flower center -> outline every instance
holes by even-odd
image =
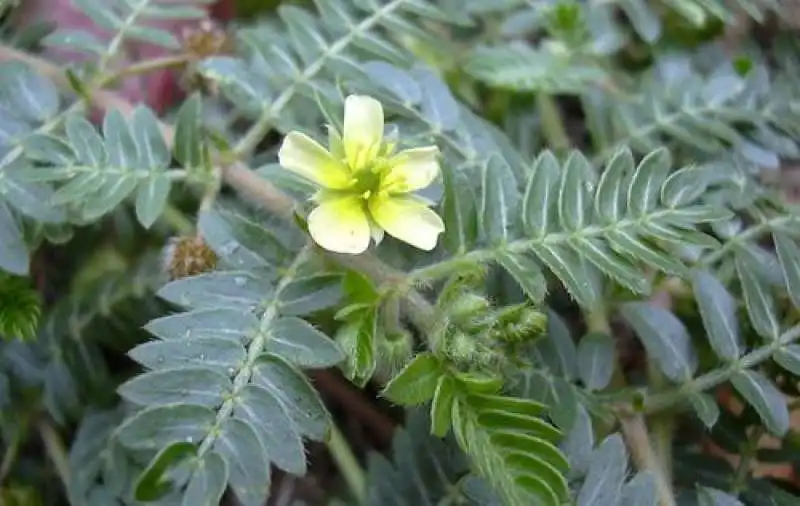
[[[381,158],[377,158],[373,160],[371,165],[355,172],[353,176],[352,190],[363,198],[368,199],[373,195],[378,194],[381,188],[383,180],[386,174],[388,168],[385,159]]]

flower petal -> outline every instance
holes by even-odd
[[[433,182],[440,170],[438,159],[439,149],[435,146],[430,146],[405,150],[390,158],[388,162],[390,167],[389,171],[382,181],[381,189],[395,193],[405,193],[425,188]]]
[[[344,197],[333,200],[324,201],[310,213],[308,220],[309,232],[316,243],[327,250],[339,253],[358,254],[363,252],[368,248],[371,235],[370,230],[370,224],[364,206],[364,201],[357,197]]]
[[[384,124],[384,116],[382,106],[378,101],[371,97],[358,95],[351,95],[346,98],[345,103],[343,135],[344,150],[348,161],[352,169],[359,170],[365,167],[377,154],[380,149],[383,136]]]
[[[279,162],[281,166],[306,178],[325,188],[338,189],[344,189],[350,185],[351,177],[347,167],[341,162],[337,160],[321,145],[303,133],[297,132],[290,132],[284,139],[278,154]]]
[[[441,218],[432,210],[413,199],[402,197],[384,197],[370,199],[369,204],[370,213],[375,222],[383,228],[390,235],[417,248],[428,251],[432,250],[436,246],[438,235],[444,231],[444,224]]]

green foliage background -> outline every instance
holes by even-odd
[[[800,218],[788,182],[800,150],[800,54],[790,6],[777,0],[616,0],[601,2],[558,0],[325,0],[286,3],[228,26],[233,51],[204,54],[153,21],[179,19],[198,24],[206,15],[206,0],[74,0],[107,36],[61,28],[38,37],[7,26],[0,52],[0,404],[0,502],[11,504],[131,505],[261,505],[284,495],[283,477],[314,473],[306,448],[324,442],[345,486],[326,490],[329,504],[682,505],[788,505],[800,500],[796,482],[757,475],[756,461],[795,467],[798,429],[791,421],[800,370]],[[442,177],[426,192],[447,225],[439,247],[429,255],[390,240],[358,257],[327,254],[308,240],[304,223],[312,187],[276,165],[276,150],[283,135],[296,129],[322,140],[325,124],[341,127],[344,96],[365,93],[381,100],[405,147],[434,144],[442,151]],[[335,368],[358,388],[379,388],[381,400],[405,409],[389,451],[359,447],[338,428],[347,417],[331,410],[308,377]],[[173,66],[182,69],[188,98],[161,116],[143,104],[130,104],[113,87],[122,80]],[[121,68],[116,59],[131,41],[165,47],[167,56]],[[86,57],[64,69],[36,56],[46,46],[68,47]],[[719,393],[721,386],[745,406],[737,415]],[[707,450],[710,444],[740,458],[736,465]],[[769,449],[758,444],[767,433],[778,442]]]

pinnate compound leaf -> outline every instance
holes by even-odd
[[[672,313],[653,304],[642,302],[630,302],[623,305],[620,312],[634,329],[646,348],[649,357],[656,361],[662,371],[667,377],[676,382],[683,382],[692,378],[698,366],[698,360],[687,330],[681,321]]]
[[[693,273],[692,282],[694,292],[702,319],[711,345],[719,357],[729,361],[735,360],[739,357],[741,345],[741,336],[736,311],[736,302],[721,282],[707,271],[698,270]]]
[[[789,415],[786,398],[767,378],[757,371],[737,371],[730,379],[734,387],[755,410],[759,414],[767,429],[776,436],[783,436],[789,428]]]
[[[388,383],[383,391],[383,396],[396,403],[405,406],[421,404],[431,399],[435,394],[439,380],[444,371],[440,362],[432,353],[426,352],[416,356]]]

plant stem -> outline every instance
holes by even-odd
[[[17,429],[14,433],[3,455],[2,463],[0,461],[0,488],[3,482],[10,472],[19,454],[19,450],[24,439],[22,430]]]
[[[666,479],[664,472],[653,449],[643,417],[638,415],[620,417],[621,429],[630,450],[634,462],[640,471],[648,470],[655,476],[660,506],[677,506],[670,484]]]
[[[740,458],[730,490],[732,494],[737,495],[745,487],[749,474],[751,461],[756,455],[758,448],[758,444],[764,432],[763,426],[754,426],[746,441],[741,445]]]
[[[189,235],[193,233],[195,229],[195,224],[185,216],[185,214],[171,204],[167,204],[164,208],[160,217],[160,219],[177,233],[183,235]]]
[[[539,92],[536,97],[537,106],[540,116],[542,131],[549,147],[558,154],[563,154],[569,149],[571,142],[565,128],[561,114],[557,104],[551,95],[543,92]]]
[[[335,424],[332,424],[329,436],[326,442],[327,447],[349,487],[351,492],[361,506],[366,505],[366,480],[364,472],[348,444],[346,439]]]
[[[68,454],[60,437],[50,423],[41,421],[38,425],[39,432],[44,444],[47,454],[54,465],[65,490],[69,490],[70,484],[70,471]]]
[[[188,63],[190,56],[187,54],[178,54],[176,55],[169,55],[140,62],[132,64],[106,76],[99,80],[98,87],[103,88],[115,83],[122,79],[159,70],[182,66]]]

